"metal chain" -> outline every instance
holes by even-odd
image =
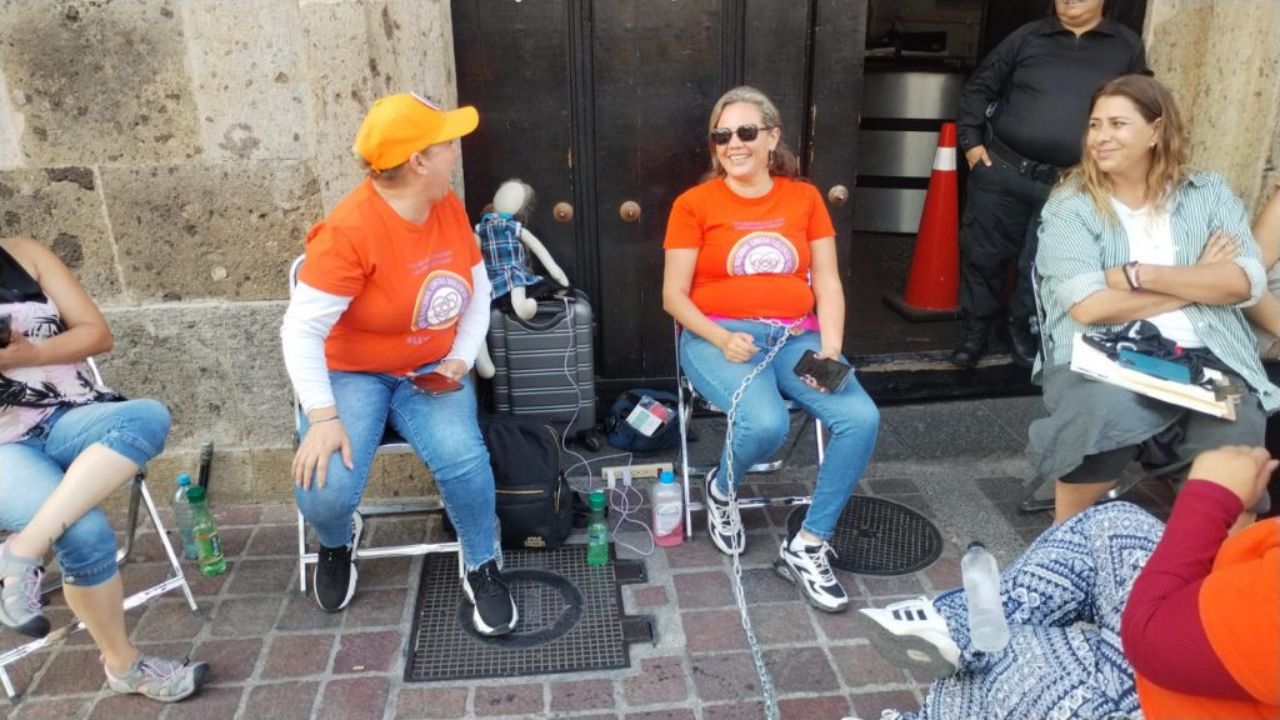
[[[801,323],[803,319],[790,324],[768,319],[757,320],[771,326],[785,328],[782,338],[769,350],[764,359],[747,374],[733,394],[727,413],[727,428],[725,438],[725,460],[727,480],[729,489],[729,511],[740,527],[742,527],[733,468],[733,431],[738,405],[751,382],[768,366],[791,337],[793,329]],[[734,592],[745,634],[749,644],[764,698],[766,720],[778,720],[779,713],[775,688],[764,660],[761,645],[753,629],[747,607],[742,579],[741,548],[740,552],[732,556]]]

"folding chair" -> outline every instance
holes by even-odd
[[[693,511],[705,509],[705,502],[692,501],[690,492],[690,476],[704,476],[713,469],[715,465],[704,467],[690,465],[688,455],[688,431],[694,409],[698,405],[709,411],[726,414],[728,410],[716,407],[697,392],[688,376],[684,373],[680,358],[679,348],[680,336],[684,329],[678,323],[673,321],[674,332],[679,432],[681,445],[680,462],[683,484],[685,514],[684,525],[686,538],[692,537]],[[779,506],[807,505],[811,503],[811,496],[746,497],[738,496],[739,509]],[[805,431],[802,424],[788,450],[780,456],[772,460],[752,465],[748,470],[749,474],[774,472],[782,468],[786,457],[790,455]],[[821,422],[815,416],[813,420],[815,431],[817,459],[820,467],[825,458],[825,441]],[[804,412],[796,402],[783,398],[788,411]]]
[[[355,548],[355,558],[360,560],[390,557],[409,557],[437,553],[458,553],[460,578],[465,572],[459,542],[448,542],[424,543],[368,548]],[[418,501],[413,502],[360,505],[357,511],[365,518],[442,511],[444,506],[438,501]],[[299,592],[303,594],[307,592],[306,567],[318,563],[318,553],[307,552],[305,520],[299,509],[297,519]],[[409,454],[413,452],[411,446],[388,425],[374,457],[399,454]],[[300,443],[302,410],[300,403],[295,395],[293,402],[293,413],[295,421],[295,444]],[[290,292],[296,287],[299,271],[305,255],[296,258],[291,265],[289,273]]]
[[[125,598],[123,609],[128,611],[176,588],[181,588],[192,613],[198,615],[199,609],[147,486],[144,473],[140,471],[132,481],[124,548],[117,550],[117,563],[123,565],[131,554],[139,521],[139,511],[141,504],[145,503],[148,515],[163,547],[170,566],[170,575],[162,582],[133,594]],[[0,682],[12,704],[17,704],[21,699],[6,668],[33,653],[62,641],[69,635],[85,629],[84,623],[78,620],[73,624],[53,631],[43,638],[35,640],[0,654]],[[100,373],[94,360],[90,357],[87,362],[97,384],[103,384]],[[61,588],[63,584],[60,579],[49,583],[41,590],[46,594]]]
[[[1019,504],[1018,511],[1026,514],[1050,510],[1055,507],[1054,479],[1037,476]],[[1036,316],[1039,339],[1037,354],[1042,367],[1047,363],[1048,353],[1045,326],[1046,316],[1040,294],[1040,277],[1033,262],[1030,268],[1030,281],[1036,309]],[[1108,502],[1119,498],[1145,479],[1145,473],[1126,472],[1099,502]]]

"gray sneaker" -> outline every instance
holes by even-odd
[[[186,661],[168,660],[142,654],[123,676],[117,677],[103,664],[109,688],[117,692],[125,694],[139,694],[161,702],[177,702],[194,694],[204,682],[209,673],[209,666],[203,662],[190,663]]]
[[[43,613],[41,603],[41,589],[44,570],[40,560],[20,557],[12,553],[9,540],[0,546],[0,622],[29,637],[42,638],[50,631],[50,623]]]

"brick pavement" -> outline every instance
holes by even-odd
[[[192,577],[203,614],[193,617],[173,593],[129,615],[132,637],[148,652],[207,660],[213,667],[212,684],[196,698],[172,707],[114,695],[105,690],[94,650],[83,633],[14,667],[13,676],[28,695],[16,708],[0,704],[0,720],[38,718],[270,718],[409,720],[419,718],[608,718],[614,720],[753,718],[762,716],[758,684],[732,599],[729,561],[714,551],[705,537],[645,558],[649,583],[622,587],[626,611],[654,616],[656,642],[631,647],[632,666],[625,670],[449,683],[404,683],[401,678],[421,559],[374,560],[362,564],[360,592],[347,612],[329,616],[297,593],[293,561],[292,505],[221,508],[219,513],[229,555],[229,572],[217,578]],[[846,614],[831,616],[803,604],[793,588],[767,569],[785,526],[785,513],[753,511],[744,565],[752,616],[780,695],[783,718],[836,719],[853,714],[869,720],[888,707],[915,708],[927,691],[928,683],[882,661]],[[882,605],[905,596],[931,594],[959,584],[958,550],[977,532],[990,541],[1003,565],[1048,523],[1048,515],[1022,516],[1014,510],[1025,470],[1018,458],[997,457],[920,463],[877,463],[858,491],[901,501],[926,513],[939,527],[946,543],[943,558],[923,571],[891,579],[840,574],[855,606]],[[139,537],[137,561],[123,570],[128,588],[155,581],[164,571],[155,534],[148,531]],[[372,539],[427,535],[434,523],[412,520],[371,521]],[[1169,494],[1161,484],[1147,483],[1133,497],[1159,514],[1167,513]],[[58,594],[49,611],[60,622],[70,616]],[[0,631],[0,649],[15,645],[14,634]]]

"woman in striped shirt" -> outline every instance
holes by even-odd
[[[1044,368],[1038,368],[1050,416],[1032,423],[1027,456],[1042,476],[1056,478],[1056,522],[1060,523],[1088,507],[1110,489],[1127,464],[1136,459],[1157,475],[1180,474],[1200,451],[1228,444],[1262,445],[1266,415],[1280,407],[1280,390],[1269,382],[1259,362],[1254,337],[1240,309],[1256,302],[1266,289],[1265,272],[1242,205],[1219,174],[1194,172],[1187,167],[1184,128],[1170,91],[1150,77],[1129,74],[1109,82],[1094,94],[1081,163],[1069,172],[1044,207],[1037,260],[1046,339]],[[1219,360],[1249,392],[1240,400],[1235,421],[1217,419],[1094,381],[1069,370],[1072,340],[1076,332],[1110,331],[1136,319],[1149,320],[1168,340]]]

